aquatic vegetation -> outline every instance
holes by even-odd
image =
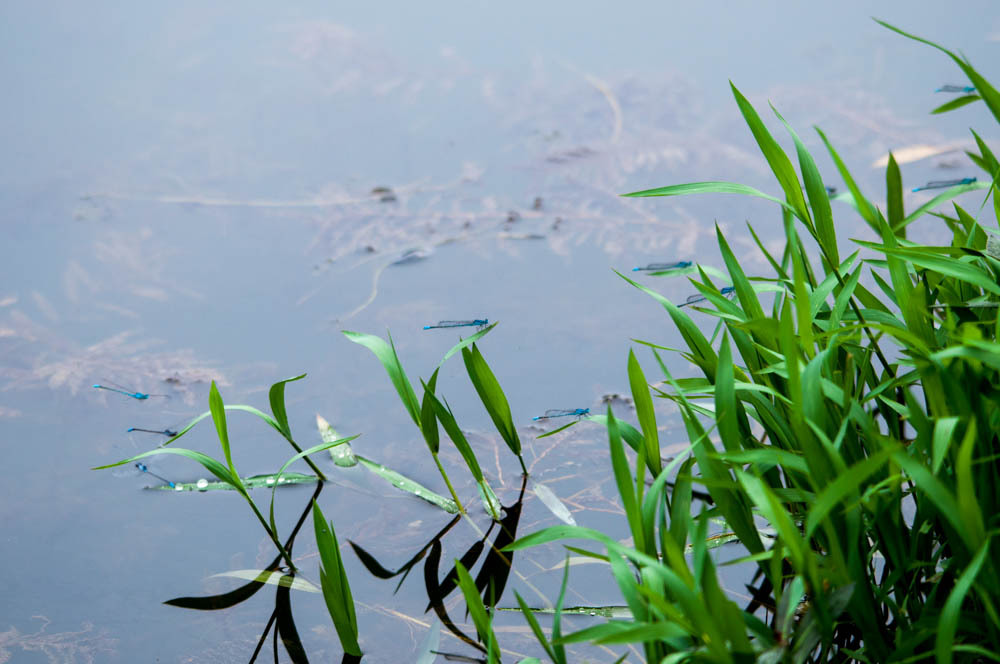
[[[776,196],[733,182],[699,182],[634,192],[632,198],[724,193],[757,196],[778,205],[786,244],[779,257],[766,250],[751,226],[748,230],[774,274],[750,277],[720,227],[714,230],[726,273],[702,265],[688,271],[698,292],[679,304],[621,274],[622,279],[659,301],[679,331],[699,377],[674,377],[660,353],[666,347],[644,340],[663,379],[652,383],[634,351],[628,353],[626,368],[637,426],[586,408],[551,410],[533,419],[576,418],[539,440],[586,421],[606,429],[609,462],[629,537],[581,526],[551,489],[535,482],[534,494],[563,524],[517,537],[529,472],[509,402],[478,344],[496,322],[452,346],[418,392],[405,371],[392,339],[345,330],[346,338],[369,349],[383,367],[441,474],[450,499],[354,451],[323,418],[317,418],[321,444],[303,450],[291,436],[284,400],[284,387],[302,375],[272,385],[270,415],[249,406],[226,406],[213,382],[208,411],[172,435],[169,446],[202,420],[211,416],[225,460],[170,446],[122,460],[142,468],[141,458],[170,452],[196,461],[244,499],[278,550],[271,566],[237,571],[250,582],[223,595],[169,600],[170,605],[213,611],[245,601],[266,585],[275,586],[275,609],[257,649],[273,627],[293,662],[307,661],[291,612],[290,591],[317,592],[293,564],[291,550],[296,534],[311,512],[320,560],[320,589],[348,662],[362,657],[358,616],[334,529],[317,502],[326,477],[309,456],[328,449],[339,469],[361,466],[400,489],[457,514],[404,563],[391,570],[353,541],[349,546],[372,575],[401,584],[421,561],[428,606],[450,633],[476,651],[474,661],[501,662],[502,648],[493,621],[511,576],[523,580],[513,562],[519,551],[569,539],[588,541],[595,551],[570,545],[548,633],[535,615],[546,612],[513,593],[529,628],[552,663],[565,664],[568,643],[628,646],[649,664],[666,662],[983,661],[1000,652],[1000,570],[997,553],[1000,467],[1000,239],[955,198],[984,188],[1000,221],[1000,162],[976,133],[977,154],[968,155],[989,177],[927,184],[948,189],[907,213],[901,170],[891,152],[886,163],[886,202],[881,208],[868,199],[826,135],[817,131],[848,191],[834,196],[802,140],[775,110],[795,148],[798,170],[750,103],[734,85],[733,96],[782,192]],[[458,352],[481,403],[524,474],[517,503],[502,507],[438,382],[441,365]],[[226,417],[234,409],[256,415],[281,435],[296,451],[275,474],[242,478],[234,465]],[[462,518],[476,527],[440,460],[441,427],[462,459],[491,522],[442,576],[443,539]],[[622,598],[609,605],[564,607],[573,564],[597,563],[617,585]],[[278,485],[315,481],[317,488],[288,538],[279,537],[274,505]],[[864,219],[877,241],[853,240],[860,248],[842,257],[831,202]],[[678,409],[689,441],[679,450],[662,447],[655,398]],[[1000,94],[965,60],[942,48],[963,70],[984,103],[1000,122]],[[909,225],[934,217],[950,234],[943,246],[923,246],[907,239]],[[444,601],[457,589],[461,592],[476,635],[455,624]],[[727,565],[743,576],[749,596],[727,588],[719,570]],[[565,634],[563,616],[584,614],[599,619],[583,629]],[[268,519],[248,493],[257,485],[272,488]],[[433,628],[418,661],[432,661],[439,635]],[[439,327],[485,326],[486,320],[440,322]],[[710,337],[699,326],[707,315],[718,320]],[[287,471],[300,458],[316,475]],[[705,302],[697,323],[684,307]],[[716,557],[723,546],[736,557]],[[950,200],[953,212],[935,211]],[[621,135],[619,113],[612,141]]]
[[[748,278],[720,229],[715,230],[735,299],[724,298],[703,270],[697,286],[712,304],[721,335],[708,339],[679,306],[648,287],[619,276],[660,302],[679,330],[701,378],[674,378],[658,351],[663,347],[647,341],[666,384],[649,386],[631,353],[628,368],[639,424],[637,441],[608,410],[609,454],[632,539],[627,545],[595,529],[560,525],[527,535],[506,548],[510,552],[566,539],[588,539],[604,551],[572,550],[607,562],[631,614],[551,640],[549,644],[585,641],[641,647],[645,661],[986,661],[1000,650],[999,575],[997,547],[1000,467],[1000,327],[994,307],[973,306],[1000,302],[1000,255],[993,232],[955,201],[952,213],[934,212],[949,234],[946,246],[922,246],[906,240],[907,227],[962,193],[985,188],[1000,222],[1000,162],[975,133],[979,154],[968,155],[990,178],[951,189],[906,214],[899,167],[890,153],[886,174],[888,198],[882,210],[866,198],[829,140],[818,132],[849,192],[836,198],[852,206],[878,236],[879,242],[854,240],[862,249],[841,257],[828,194],[812,155],[786,123],[799,163],[799,172],[736,86],[733,97],[782,190],[783,198],[730,182],[704,182],[640,191],[629,196],[669,196],[700,193],[736,193],[765,198],[779,205],[787,246],[778,258],[757,242],[776,275]],[[662,467],[650,394],[677,404],[690,440],[690,452]],[[725,588],[709,550],[738,542],[743,554],[728,562],[753,577],[742,607]],[[992,114],[1000,122],[1000,94],[964,59],[928,41],[948,55],[972,81]],[[623,439],[637,452],[634,465],[624,452]],[[811,245],[819,250],[818,266],[809,257]],[[709,526],[720,522],[725,530],[710,534]]]

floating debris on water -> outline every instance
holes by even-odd
[[[434,251],[428,247],[420,247],[418,248],[412,248],[404,251],[399,258],[391,263],[391,265],[403,265],[415,263],[428,258]]]
[[[386,203],[397,201],[397,197],[391,188],[383,186],[376,186],[370,191],[371,195],[378,197],[379,202]]]

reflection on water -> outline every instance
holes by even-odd
[[[0,417],[9,482],[0,491],[0,516],[7,529],[4,587],[17,599],[0,607],[0,661],[29,651],[48,661],[147,661],[152,653],[165,661],[247,661],[271,612],[248,606],[200,620],[159,603],[206,570],[264,568],[274,554],[222,492],[142,493],[85,469],[162,442],[138,428],[175,430],[203,408],[210,380],[235,392],[234,399],[266,407],[266,386],[278,377],[310,371],[309,380],[288,394],[293,429],[308,431],[315,412],[335,413],[374,457],[430,483],[435,474],[380,371],[334,332],[341,327],[381,333],[388,326],[413,375],[426,376],[452,339],[420,329],[435,320],[480,317],[503,321],[491,335],[491,354],[525,435],[525,456],[534,481],[550,485],[580,524],[613,529],[620,514],[601,428],[583,423],[546,439],[529,418],[552,406],[613,407],[630,417],[623,360],[632,336],[676,346],[671,325],[611,272],[668,260],[719,266],[713,237],[718,222],[747,272],[767,265],[743,226],[749,220],[771,251],[781,227],[773,206],[736,197],[624,200],[623,192],[687,181],[735,180],[773,193],[777,190],[729,95],[730,77],[760,110],[771,100],[812,148],[820,147],[808,126],[821,125],[868,191],[881,191],[880,161],[891,146],[909,187],[942,178],[980,110],[929,120],[935,88],[955,74],[933,53],[894,39],[869,22],[865,2],[806,8],[793,2],[721,16],[714,7],[636,7],[648,20],[584,6],[385,8],[179,2],[168,5],[9,5],[0,10],[0,79],[13,101],[0,109],[0,225]],[[336,502],[338,531],[378,558],[423,546],[441,516],[419,501],[345,474],[325,499]],[[426,638],[425,597],[392,596],[347,555],[370,661],[405,661]],[[975,62],[988,62],[997,30],[988,1],[974,1],[962,11],[896,1],[883,7],[884,17],[963,49]],[[511,586],[527,597],[527,582],[549,594],[557,587],[561,550],[541,548],[520,554]],[[469,433],[502,500],[513,505],[522,483],[495,435]],[[303,602],[296,615],[307,651],[332,659],[339,649],[321,603]],[[284,460],[234,419],[234,452],[249,472],[273,472]],[[488,427],[458,368],[448,365],[440,378],[465,428]],[[590,606],[619,598],[611,580],[603,577],[571,589],[567,604]],[[169,405],[99,393],[88,386],[109,379],[145,392],[170,394]],[[500,615],[497,626],[512,648],[535,652],[518,616]],[[518,529],[527,533],[557,521],[530,493]],[[672,450],[686,440],[674,413],[662,405],[663,446]],[[677,303],[693,292],[680,275],[651,282]],[[191,446],[215,454],[218,446],[207,430]],[[190,467],[165,464],[164,478],[190,478]],[[837,202],[838,223],[868,232]],[[222,594],[224,581],[212,578],[197,590]],[[461,645],[443,629],[441,650],[456,651]],[[685,362],[671,357],[671,372],[687,376]],[[843,187],[820,155],[830,186]],[[445,463],[461,464],[457,451],[442,451]],[[908,192],[907,207],[928,199]],[[462,555],[444,545],[441,560]]]

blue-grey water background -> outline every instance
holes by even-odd
[[[530,418],[548,408],[603,407],[602,396],[626,392],[625,358],[634,338],[676,347],[682,342],[659,305],[613,274],[653,261],[690,260],[718,266],[714,224],[724,229],[748,272],[767,270],[744,225],[750,221],[770,246],[780,248],[780,216],[770,204],[734,197],[625,200],[618,193],[687,181],[734,180],[777,192],[731,97],[731,79],[788,145],[766,102],[772,102],[812,148],[830,185],[844,188],[810,126],[820,125],[876,201],[885,187],[875,162],[890,149],[969,146],[968,128],[993,126],[981,106],[932,118],[940,83],[965,83],[944,55],[886,31],[869,19],[872,3],[715,5],[646,2],[615,7],[594,3],[195,3],[5,3],[0,10],[0,225],[0,421],[5,478],[0,493],[3,552],[0,662],[245,662],[272,608],[268,589],[235,610],[206,615],[162,605],[170,597],[221,592],[240,583],[210,575],[265,565],[274,555],[252,516],[234,493],[172,494],[141,490],[150,480],[88,469],[154,447],[156,437],[124,433],[127,426],[176,427],[207,408],[208,381],[216,380],[226,401],[266,407],[269,383],[306,371],[310,375],[287,389],[292,431],[305,446],[318,441],[313,417],[322,413],[343,435],[362,433],[355,449],[441,488],[424,446],[373,355],[342,337],[342,328],[392,336],[411,378],[427,377],[458,335],[421,328],[440,319],[484,317],[502,322],[481,344],[523,429],[534,478],[566,498],[581,525],[621,529],[601,431],[591,424],[537,442]],[[428,505],[354,474],[361,487],[327,486],[321,501],[339,532],[397,566],[448,519]],[[408,661],[427,631],[422,584],[414,577],[395,597],[345,550],[367,662]],[[1000,46],[1000,18],[992,0],[946,3],[879,2],[879,18],[961,50],[989,76]],[[457,358],[445,365],[439,382],[505,503],[517,496],[518,465],[498,442]],[[274,472],[290,453],[283,441],[255,419],[230,417],[235,459],[243,473]],[[315,661],[334,659],[340,649],[321,599],[294,593],[298,629]],[[561,549],[552,547],[520,556],[512,587],[537,601],[524,580],[555,598]],[[905,185],[974,174],[960,151],[902,163]],[[620,602],[605,570],[581,565],[571,604]],[[537,653],[520,619],[503,616],[497,629],[510,654]],[[312,491],[295,487],[279,493],[279,517],[288,529]],[[180,458],[160,458],[156,470],[176,480],[194,480],[206,473]],[[105,380],[170,397],[138,401],[89,387]],[[559,522],[529,495],[521,533]],[[673,450],[685,441],[671,410],[663,406],[661,440]],[[185,445],[219,456],[215,435],[205,424],[185,439]],[[640,278],[673,299],[693,292],[684,279]],[[836,216],[844,238],[867,236],[854,214],[841,205]],[[463,523],[445,549],[445,560],[460,554],[475,536]],[[315,582],[315,546],[304,536],[295,551]],[[668,353],[671,371],[690,376],[692,367]],[[413,248],[423,260],[390,265]],[[613,661],[610,651],[592,650],[589,661]],[[649,352],[638,351],[651,377],[657,374]],[[443,636],[442,649],[470,653]],[[617,414],[629,419],[628,403],[614,401]],[[908,193],[908,209],[929,197]],[[912,233],[933,233],[929,219]]]

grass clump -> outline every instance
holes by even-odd
[[[526,536],[508,547],[509,551],[573,537],[598,542],[626,601],[633,618],[597,625],[542,645],[579,641],[640,645],[647,662],[1000,661],[1000,350],[997,305],[1000,300],[1000,243],[973,213],[954,202],[949,214],[931,211],[964,191],[984,190],[998,220],[998,160],[977,134],[978,153],[968,155],[987,175],[983,180],[951,188],[906,215],[900,171],[891,154],[886,174],[888,199],[882,207],[867,199],[828,138],[818,132],[849,191],[837,198],[853,207],[879,238],[842,257],[829,194],[810,151],[776,111],[794,142],[798,171],[753,107],[734,85],[734,99],[781,188],[780,197],[728,182],[693,183],[637,192],[629,196],[665,196],[698,193],[741,193],[770,199],[780,206],[786,244],[782,256],[773,256],[758,242],[775,275],[748,277],[719,229],[718,243],[736,298],[727,298],[703,269],[696,285],[719,324],[709,339],[681,307],[634,281],[664,306],[688,346],[683,354],[703,375],[675,380],[651,342],[664,382],[649,387],[633,354],[627,367],[641,431],[634,465],[627,458],[618,421],[607,412],[610,457],[634,546],[625,546],[591,529],[562,525]],[[691,443],[690,456],[662,469],[650,394],[678,405]],[[746,550],[736,563],[749,570],[751,598],[738,604],[723,591],[709,548],[720,527]],[[978,96],[1000,122],[1000,94],[962,57],[931,43],[952,58],[975,86]],[[947,244],[929,247],[906,240],[909,225],[935,218],[947,232]],[[695,514],[694,484],[707,492]]]

